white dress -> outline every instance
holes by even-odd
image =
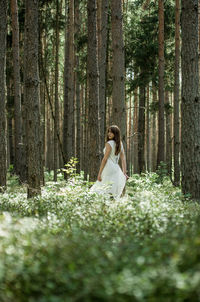
[[[108,142],[110,145],[112,149],[110,154],[105,165],[101,175],[102,181],[97,180],[93,186],[90,188],[91,192],[96,192],[102,194],[108,193],[113,194],[114,198],[118,198],[120,197],[125,186],[126,180],[126,178],[121,169],[118,163],[120,157],[120,153],[117,155],[115,155],[116,142],[113,140],[109,140]],[[121,145],[121,152],[124,152],[123,145]],[[105,147],[103,151],[105,155]]]

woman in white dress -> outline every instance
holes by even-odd
[[[105,147],[103,151],[104,152],[104,156],[101,163],[96,183],[92,186],[91,191],[93,192],[97,192],[101,194],[108,193],[112,194],[115,199],[120,197],[125,186],[126,181],[128,177],[126,174],[126,162],[124,150],[123,145],[121,141],[121,137],[119,128],[115,125],[113,125],[108,128],[107,133],[107,141]],[[122,171],[118,163],[120,157],[122,164]]]

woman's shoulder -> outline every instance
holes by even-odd
[[[114,140],[110,140],[106,142],[109,143],[112,147],[115,143],[115,141]]]

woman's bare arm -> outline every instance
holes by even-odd
[[[122,165],[122,170],[125,175],[126,173],[126,159],[125,154],[123,149],[120,153],[120,157]]]
[[[97,181],[101,181],[102,180],[101,175],[106,163],[112,149],[109,143],[106,143],[105,148],[106,146],[105,154],[101,162],[101,163],[97,179],[99,180]]]

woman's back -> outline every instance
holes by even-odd
[[[120,157],[120,153],[117,155],[115,155],[116,147],[116,142],[114,140],[110,140],[106,143],[109,143],[112,149],[111,151],[108,159],[112,160],[114,163],[118,164],[119,159]],[[121,151],[123,150],[123,146],[121,142]],[[104,149],[104,155],[105,153],[105,147]]]

